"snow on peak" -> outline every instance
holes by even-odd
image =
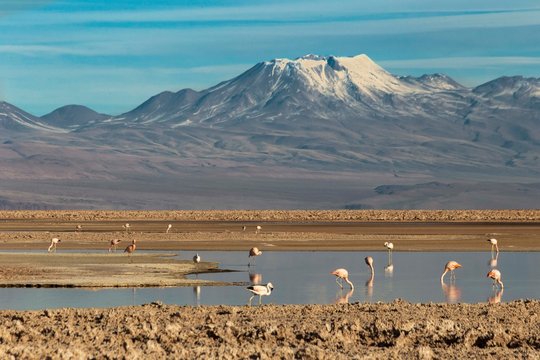
[[[322,56],[309,54],[292,60],[285,58],[280,58],[265,62],[264,65],[272,68],[271,75],[281,75],[285,72],[295,71],[295,73],[302,77],[306,83],[322,92],[333,92],[338,96],[352,86],[365,95],[374,96],[376,92],[381,93],[408,93],[416,90],[410,85],[400,81],[400,79],[389,73],[364,54],[357,55],[352,57]],[[343,91],[339,91],[341,86]]]

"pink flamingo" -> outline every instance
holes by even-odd
[[[494,288],[497,284],[499,284],[501,289],[505,288],[504,287],[503,283],[501,280],[501,273],[500,271],[496,269],[493,269],[488,272],[487,277],[493,279],[493,284]]]
[[[57,249],[57,244],[61,242],[61,240],[57,238],[52,238],[51,241],[51,243],[48,249],[48,252],[54,251],[55,253]]]
[[[452,280],[452,277],[455,281],[455,277],[454,270],[459,268],[463,266],[461,265],[455,261],[448,261],[445,266],[444,272],[443,273],[441,277],[441,283],[445,282],[444,281],[444,277],[447,272],[450,271],[451,275],[450,276]]]
[[[169,233],[170,229],[171,231],[172,225],[173,224],[168,224],[166,231],[166,233]]]
[[[196,254],[193,258],[193,262],[196,264],[200,263],[201,259],[201,258],[197,252]]]
[[[350,286],[352,290],[354,287],[353,283],[349,280],[348,276],[348,272],[346,269],[342,268],[338,268],[330,273],[331,275],[335,275],[336,277],[336,283],[341,287],[339,288],[343,289],[343,281],[347,282]],[[340,283],[339,279],[340,280],[342,281]]]
[[[491,246],[492,246],[491,249],[492,253],[495,247],[496,253],[499,253],[498,244],[498,243],[497,239],[493,238],[491,238],[486,241],[490,242]]]
[[[130,261],[132,261],[131,257],[132,253],[136,250],[136,242],[134,238],[132,241],[132,244],[126,247],[124,251],[126,254],[126,252],[128,253],[128,257],[130,257]]]
[[[256,247],[254,247],[250,249],[249,254],[250,262],[249,260],[248,266],[251,266],[251,257],[253,257],[254,259],[253,261],[255,262],[255,258],[257,256],[260,256],[262,253],[263,252]]]
[[[266,285],[252,285],[245,288],[253,294],[250,298],[249,301],[249,305],[251,305],[252,300],[254,296],[259,296],[259,304],[260,306],[262,300],[262,296],[266,296],[270,295],[273,288],[272,282],[271,284],[270,282]]]
[[[114,250],[115,251],[116,251],[118,244],[122,241],[119,239],[114,239],[110,241],[110,246],[108,250],[110,252]]]
[[[262,229],[262,228],[259,224],[258,226],[257,224],[255,233],[258,234]]]

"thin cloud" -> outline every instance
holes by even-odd
[[[385,60],[378,62],[383,66],[395,69],[423,69],[427,68],[454,69],[477,68],[486,67],[488,66],[531,65],[535,66],[540,65],[540,57],[449,57],[447,58],[410,59],[402,60]]]

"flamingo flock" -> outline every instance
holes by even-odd
[[[454,260],[450,260],[445,264],[440,280],[444,292],[450,302],[454,302],[459,300],[460,290],[454,284],[456,280],[455,270],[462,268],[461,264]],[[501,279],[502,275],[500,270],[494,268],[497,264],[497,260],[499,253],[498,240],[494,238],[490,238],[486,240],[491,244],[492,257],[489,263],[492,269],[485,275],[493,281],[493,289],[500,289],[496,294],[488,299],[490,303],[500,302],[504,285]],[[250,306],[255,296],[259,296],[259,306],[262,301],[262,296],[269,296],[274,288],[270,282],[265,285],[260,284],[263,275],[250,273],[250,280],[253,284],[245,288],[252,294],[248,302]],[[350,280],[348,270],[344,268],[337,268],[329,273],[335,276],[337,285],[343,290],[345,282],[349,285],[350,291],[344,296],[342,295],[338,297],[337,302],[348,302],[354,291],[354,283]],[[363,259],[370,270],[370,276],[365,285],[369,294],[372,290],[375,276],[374,260],[371,256],[367,256]],[[385,274],[391,276],[393,272],[392,253],[395,245],[391,242],[385,242],[384,245],[388,252],[388,263],[385,268]],[[261,256],[263,252],[256,247],[252,247],[249,251],[249,259],[248,266],[254,266],[256,257]],[[135,239],[132,239],[131,244],[126,247],[124,251],[132,262],[131,257],[137,248]],[[50,253],[55,253],[57,249],[57,245],[62,242],[59,238],[55,237],[51,239],[50,245],[47,250]],[[119,239],[112,239],[108,251],[111,252],[116,251],[118,244],[122,241]],[[193,262],[198,265],[201,261],[201,256],[197,253],[193,258]],[[129,233],[131,229],[130,223],[127,223],[121,226],[125,232]],[[448,271],[450,274],[450,285],[444,284],[444,279]],[[82,225],[76,225],[75,232],[82,232]],[[260,233],[262,227],[258,224],[255,229],[256,234]],[[169,233],[173,224],[168,224],[165,232]],[[246,231],[246,226],[242,226],[242,231]]]

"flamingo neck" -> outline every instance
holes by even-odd
[[[347,278],[345,278],[345,281],[350,285],[351,289],[354,289],[354,286],[352,282]]]

